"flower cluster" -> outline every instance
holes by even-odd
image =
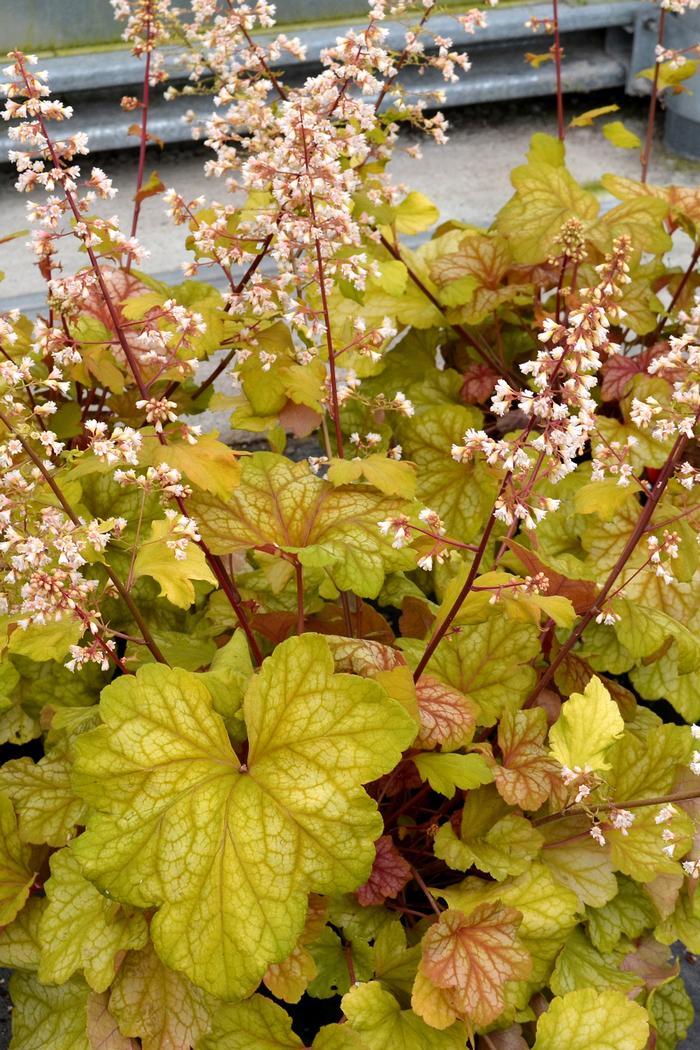
[[[681,435],[693,439],[700,415],[700,303],[698,294],[689,314],[684,314],[682,318],[685,323],[683,334],[670,336],[667,350],[656,355],[647,366],[647,374],[665,379],[668,387],[668,401],[661,403],[653,394],[643,398],[632,398],[631,415],[633,422],[641,429],[650,429],[653,439],[661,441]]]
[[[151,87],[164,82],[169,78],[164,68],[164,55],[156,49],[166,42],[177,12],[171,8],[171,0],[110,0],[116,19],[127,23],[121,37],[130,44],[134,55],[138,57],[146,54],[148,63],[148,79]]]
[[[622,237],[616,243],[610,256],[596,268],[601,280],[593,288],[580,290],[580,303],[569,310],[565,324],[552,315],[546,318],[538,338],[544,345],[535,359],[520,365],[521,371],[531,379],[533,389],[516,390],[505,378],[498,381],[491,403],[492,412],[502,417],[515,405],[528,421],[524,429],[514,440],[496,439],[480,429],[465,432],[464,445],[452,445],[452,457],[459,462],[468,462],[480,453],[490,465],[499,466],[505,473],[503,488],[497,503],[497,517],[510,526],[520,521],[528,528],[534,528],[547,512],[556,509],[559,501],[533,492],[535,480],[557,482],[574,470],[595,426],[595,402],[591,395],[604,355],[616,354],[620,347],[610,339],[610,326],[620,315],[616,302],[622,286],[629,282],[630,239]]]

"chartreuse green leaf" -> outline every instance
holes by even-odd
[[[428,408],[412,419],[402,421],[396,430],[405,456],[418,465],[416,496],[422,503],[436,511],[444,521],[448,532],[467,542],[473,540],[479,533],[488,516],[496,494],[495,481],[481,464],[459,464],[452,458],[450,450],[453,443],[462,444],[466,429],[481,426],[482,414],[476,409],[460,405],[441,405]]]
[[[368,1043],[346,1024],[331,1024],[323,1027],[315,1037],[312,1046],[313,1050],[366,1050]]]
[[[657,923],[659,916],[651,899],[643,887],[621,874],[617,879],[618,891],[615,897],[600,908],[588,908],[586,914],[589,936],[593,945],[601,952],[609,952],[615,947],[623,936],[632,939],[639,937],[645,929],[653,928]]]
[[[609,845],[602,847],[589,836],[590,824],[587,817],[570,819],[545,825],[540,829],[547,842],[547,847],[542,852],[542,859],[557,882],[574,892],[581,903],[596,908],[602,907],[614,897],[618,888],[611,862]]]
[[[695,722],[700,720],[700,675],[695,671],[685,674],[679,672],[679,657],[678,648],[674,643],[668,651],[653,662],[633,669],[630,673],[630,678],[635,688],[641,697],[649,700],[666,699],[687,722]]]
[[[643,984],[643,979],[637,975],[620,969],[617,957],[613,955],[606,958],[589,942],[581,928],[571,933],[560,953],[550,980],[550,985],[555,994],[562,995],[584,987],[607,988],[618,988],[626,992]]]
[[[229,1050],[249,1050],[252,1046],[259,1050],[299,1050],[304,1044],[292,1030],[290,1017],[285,1010],[270,1000],[260,995],[255,995],[251,998],[237,1004],[225,1004],[216,1011],[212,1031],[199,1042],[197,1050],[220,1050],[225,1047]]]
[[[416,487],[415,465],[406,461],[398,461],[381,454],[372,454],[362,459],[358,458],[348,459],[332,458],[328,473],[328,479],[335,486],[348,484],[362,477],[371,485],[384,494],[410,499],[414,498]]]
[[[618,707],[600,680],[593,676],[583,693],[573,693],[562,707],[561,714],[550,730],[549,740],[553,756],[564,766],[604,770],[611,767],[606,757],[609,748],[624,731],[624,723]]]
[[[372,951],[366,939],[360,936],[349,937],[345,935],[342,941],[335,931],[326,926],[321,931],[320,935],[310,944],[308,949],[316,968],[316,973],[308,988],[309,995],[318,998],[328,998],[338,994],[344,994],[349,988],[351,984],[348,967],[348,957],[345,952],[350,951],[356,980],[368,980],[372,975]]]
[[[619,618],[615,625],[615,631],[620,642],[636,659],[645,660],[662,649],[669,638],[673,638],[677,644],[678,666],[679,672],[684,674],[696,669],[700,664],[700,646],[693,632],[683,623],[659,609],[643,607],[640,603],[618,598],[614,604],[614,610]]]
[[[361,1045],[369,1050],[394,1050],[399,1047],[406,1050],[462,1050],[466,1040],[466,1033],[462,1023],[456,1022],[441,1032],[427,1024],[411,1010],[402,1010],[396,999],[377,982],[373,981],[355,986],[342,999],[341,1007],[351,1027],[361,1038]]]
[[[358,486],[334,488],[332,484],[315,476],[306,463],[295,463],[271,453],[257,453],[243,461],[241,483],[226,504],[204,493],[191,501],[192,509],[200,524],[204,538],[214,552],[221,554],[264,547],[296,553],[305,566],[323,567],[337,588],[350,590],[362,597],[377,597],[387,573],[415,567],[415,555],[409,550],[394,550],[391,545],[392,539],[379,534],[377,522],[400,512],[401,503]]]
[[[199,1046],[198,1039],[210,1030],[212,1003],[204,992],[190,983],[185,976],[170,969],[161,962],[149,943],[143,950],[128,953],[120,968],[110,994],[109,1007],[122,1033],[130,1037],[139,1038],[142,1050],[167,1050]]]
[[[240,480],[240,468],[237,456],[228,446],[217,440],[215,434],[202,434],[192,446],[187,442],[162,444],[155,436],[145,438],[139,460],[141,466],[158,466],[163,463],[180,471],[190,483],[223,499],[228,497]]]
[[[647,999],[646,1006],[650,1020],[657,1034],[656,1050],[676,1050],[677,1045],[686,1038],[688,1030],[693,1021],[695,1013],[693,1005],[680,976],[666,982],[652,989]]]
[[[620,107],[614,104],[604,106],[588,110],[583,113],[576,116],[569,123],[569,127],[581,127],[593,125],[594,120],[601,116],[618,111]]]
[[[671,249],[672,241],[664,226],[669,210],[669,203],[650,197],[643,197],[636,200],[621,203],[603,215],[591,233],[591,239],[600,250],[610,250],[616,237],[627,235],[630,239],[635,251],[659,255]],[[643,290],[648,296],[649,292],[649,280],[642,282],[638,294]],[[635,293],[634,282],[628,291],[628,295]]]
[[[384,259],[377,263],[379,274],[370,278],[368,284],[378,287],[389,294],[399,296],[404,292],[408,279],[408,271],[406,266],[403,262],[393,259]]]
[[[301,1040],[292,1030],[291,1019],[284,1009],[262,995],[256,995],[244,1001],[236,1004],[224,1004],[215,1013],[211,1032],[197,1044],[197,1050],[303,1050],[304,1045]],[[312,1044],[313,1050],[371,1050],[347,1025],[328,1025],[321,1029]]]
[[[428,674],[455,688],[478,706],[477,725],[492,726],[506,711],[519,708],[535,681],[536,675],[529,663],[539,652],[539,632],[533,624],[512,623],[502,617],[490,617],[485,622],[465,627],[460,633],[439,645],[427,666]],[[402,645],[409,663],[416,665],[426,643],[404,640]]]
[[[606,138],[613,145],[618,148],[631,149],[637,148],[641,146],[641,141],[638,136],[629,130],[622,121],[611,121],[604,125],[603,129],[603,133]]]
[[[639,571],[648,561],[648,551],[645,545],[639,544],[628,560],[626,570],[628,582],[625,587],[626,598],[647,608],[658,608],[685,625],[690,622],[697,608],[696,589],[691,584],[674,582],[669,585],[653,572]],[[611,521],[591,521],[580,540],[587,552],[586,569],[594,578],[603,581],[610,571],[633,533],[639,519],[639,502],[632,497],[622,507]],[[607,433],[606,437],[608,441],[620,436]],[[668,453],[662,451],[661,463],[649,465],[661,465]],[[635,428],[635,434],[642,436],[642,432]],[[645,396],[640,390],[635,396]]]
[[[544,162],[556,167],[563,167],[565,163],[565,144],[555,136],[542,132],[535,132],[531,137],[527,155],[528,162],[532,163],[539,162]]]
[[[43,982],[62,984],[79,969],[83,970],[88,984],[97,992],[103,992],[115,978],[118,952],[143,947],[148,937],[147,924],[142,914],[131,907],[123,906],[100,893],[83,875],[71,849],[65,848],[51,857],[51,876],[44,886],[48,903],[43,913],[39,930],[41,949],[39,977]]]
[[[49,753],[37,763],[26,757],[8,762],[0,768],[0,787],[12,800],[17,810],[19,833],[24,842],[63,846],[84,817],[85,807],[84,803],[73,791],[70,779],[71,762],[66,751],[55,750]]]
[[[525,871],[542,846],[542,837],[529,821],[511,810],[501,798],[494,786],[490,785],[467,793],[462,814],[460,837],[455,833],[451,821],[441,826],[434,839],[434,850],[436,855],[454,869],[465,871],[474,866],[501,881],[510,875],[518,875]]]
[[[629,1001],[621,991],[584,988],[554,999],[546,1012],[540,1018],[537,1025],[537,1036],[533,1050],[560,1050],[564,1047],[571,1050],[643,1050],[647,1043],[649,1028],[646,1011],[636,1003]]]
[[[43,897],[31,896],[13,922],[0,929],[0,965],[15,969],[36,971],[39,965],[41,948],[39,940],[39,926],[46,902]]]
[[[658,90],[662,91],[672,87],[675,94],[680,90],[679,85],[684,81],[693,77],[697,70],[699,64],[694,60],[688,60],[679,65],[669,60],[640,71],[635,75],[654,81],[654,76],[658,76]]]
[[[93,664],[76,673],[71,672],[61,664],[51,660],[38,662],[23,656],[13,656],[10,661],[0,663],[0,716],[0,742],[8,741],[14,744],[25,743],[41,734],[40,717],[43,710],[48,707],[54,710],[67,707],[84,707],[93,705],[101,687],[108,677]]]
[[[509,202],[502,208],[495,221],[498,232],[508,237],[515,260],[522,263],[538,263],[550,253],[563,223],[573,216],[585,223],[595,219],[599,210],[599,203],[594,194],[582,188],[564,166],[542,151],[530,157],[529,163],[513,170],[511,180],[516,192]]]
[[[691,734],[687,727],[664,724],[652,727],[643,740],[627,732],[614,744],[609,753],[611,768],[605,777],[611,788],[612,797],[618,802],[667,794],[673,788],[678,772],[690,762],[694,748]]]
[[[192,581],[199,580],[215,585],[217,581],[207,563],[202,549],[193,542],[189,542],[182,558],[176,558],[176,552],[168,546],[168,541],[173,541],[173,525],[167,518],[151,522],[150,536],[139,548],[134,561],[134,577],[151,576],[161,585],[161,595],[167,598],[172,604],[184,609],[188,609],[195,600],[195,589]]]
[[[31,623],[24,629],[19,628],[13,631],[9,640],[9,652],[18,656],[23,656],[38,662],[66,659],[70,646],[77,643],[84,632],[84,626],[76,620],[65,618],[44,624]]]
[[[102,694],[101,713],[105,725],[76,741],[76,786],[95,809],[74,847],[88,877],[118,900],[159,909],[150,929],[157,950],[166,964],[218,996],[231,998],[251,994],[270,963],[282,961],[294,947],[305,921],[308,892],[349,892],[368,878],[382,824],[376,807],[360,786],[392,769],[417,732],[414,721],[377,683],[347,675],[333,675],[333,660],[324,638],[309,634],[281,643],[250,684],[242,706],[250,743],[246,764],[241,766],[204,684],[192,673],[153,664],[115,682]]]
[[[226,720],[230,730],[230,719],[238,722],[246,688],[253,673],[253,669],[250,651],[244,632],[239,629],[224,646],[216,651],[208,670],[201,673],[199,677],[206,685],[212,697],[213,708]]]
[[[666,825],[657,823],[661,806],[649,806],[636,811],[634,820],[627,835],[623,835],[622,831],[612,826],[606,828],[606,838],[610,841],[612,863],[616,869],[638,882],[651,882],[657,875],[664,874],[674,875],[678,870],[678,860],[688,852],[692,843],[694,829],[693,820],[681,809],[674,815],[672,823],[673,849],[670,857],[666,851],[670,844],[662,837]]]
[[[373,949],[374,955],[374,973],[377,980],[393,994],[403,998],[409,998],[420,958],[420,945],[407,946],[406,931],[398,918],[382,926],[374,941]]]
[[[76,977],[57,987],[43,985],[33,974],[16,972],[10,982],[10,991],[14,1006],[12,1028],[12,1050],[93,1050],[87,1035],[86,1010],[89,988],[82,979]]]
[[[437,221],[440,213],[436,206],[422,193],[414,191],[408,194],[396,209],[395,225],[398,232],[405,234],[414,234],[424,232]]]
[[[683,875],[679,874],[674,877],[665,876],[664,881],[672,889],[671,902],[666,910],[663,920],[655,929],[654,936],[659,942],[669,945],[680,939],[691,952],[700,952],[700,895],[694,891],[695,883],[683,886]]]
[[[433,790],[449,798],[453,797],[457,788],[468,790],[493,781],[493,773],[481,755],[475,754],[441,753],[422,753],[412,758],[422,778],[428,781]]]
[[[26,901],[36,873],[30,864],[31,854],[29,847],[22,842],[18,833],[17,821],[12,804],[7,796],[0,794],[0,926],[5,926],[13,920]]]

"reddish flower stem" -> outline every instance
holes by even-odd
[[[415,683],[419,680],[437,647],[449,628],[470,591],[478,573],[480,566],[487,549],[496,522],[495,511],[495,506],[488,520],[478,548],[473,560],[466,580],[451,608],[444,619],[431,637],[413,675]],[[502,481],[497,500],[503,494],[511,477],[510,471]]]
[[[641,157],[641,182],[646,184],[649,165],[652,151],[655,120],[658,96],[658,87],[661,61],[656,58],[655,63],[649,107],[647,127],[644,145]],[[666,9],[662,7],[660,11],[659,18],[657,44],[663,47],[665,29]]]
[[[148,120],[150,100],[151,41],[152,27],[152,0],[147,0],[147,7],[146,54],[143,85],[141,125],[136,190],[130,235],[133,239],[136,235],[141,206],[140,192],[143,183],[148,136]],[[131,256],[129,256],[126,266],[127,273],[131,267]]]
[[[246,635],[254,661],[258,666],[262,661],[262,653],[253,632],[242,605],[242,599],[219,558],[212,553],[204,541],[200,539],[198,544],[224,593],[232,607],[240,625]],[[138,362],[124,334],[117,312],[94,251],[88,243],[83,242],[120,345],[142,399],[149,400],[149,392],[140,370]],[[42,116],[38,114],[37,121],[55,168],[62,169],[62,165],[49,134]],[[77,223],[81,221],[80,212],[71,191],[64,185],[63,190],[67,203]],[[175,502],[183,515],[188,516],[184,500],[176,496]],[[28,92],[31,96],[31,91],[24,66],[19,62]],[[164,434],[159,434],[159,439],[162,445],[167,444]]]
[[[664,466],[661,471],[641,512],[634,529],[591,607],[584,613],[579,622],[559,650],[556,656],[542,674],[523,706],[528,707],[534,704],[541,690],[549,684],[564,660],[583,634],[590,621],[600,613],[609,594],[647,528],[674,472],[681,456],[688,442],[688,438],[681,434],[677,438]],[[700,412],[694,417],[696,426]]]
[[[421,889],[431,908],[438,917],[438,918],[442,915],[442,910],[428,888],[422,877],[415,867],[412,867],[412,877]]]
[[[393,245],[382,234],[381,239],[382,246],[397,260],[407,266],[408,276],[412,281],[436,308],[440,313],[444,313],[444,309],[437,298],[411,268],[403,258],[399,249]],[[487,349],[479,345],[466,328],[459,324],[446,321],[446,325],[451,328],[476,352],[478,356],[499,375],[504,371],[498,361],[490,353]],[[511,370],[506,369],[505,373],[515,386],[519,386],[520,381]]]
[[[656,327],[645,341],[647,345],[652,345],[657,341],[663,330],[664,325],[678,302],[690,278],[693,274],[700,259],[700,242],[695,247],[688,265],[668,306],[664,311]]]
[[[549,815],[531,820],[534,826],[539,826],[578,815],[587,814],[591,812],[606,812],[617,809],[628,810],[676,802],[688,801],[700,798],[700,787],[694,791],[688,791],[628,801],[585,805],[574,805],[559,813]]]
[[[45,465],[42,459],[35,452],[29,443],[18,433],[4,414],[0,412],[0,421],[21,443],[24,450],[39,471],[60,504],[64,512],[74,525],[79,527],[82,523],[65,497],[57,482]],[[104,568],[121,599],[123,600],[140,631],[144,642],[158,663],[168,663],[153,638],[147,625],[130,595],[118,576],[106,562]]]

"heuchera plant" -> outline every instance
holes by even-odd
[[[5,89],[20,190],[47,191],[28,207],[47,304],[33,321],[13,311],[0,318],[1,556],[4,571],[0,671],[2,741],[26,752],[0,767],[0,962],[13,968],[13,1050],[293,1050],[448,1050],[673,1049],[693,1017],[670,944],[700,951],[700,728],[698,613],[700,306],[696,301],[700,190],[605,176],[604,187],[620,201],[606,213],[566,168],[562,138],[535,135],[526,162],[512,173],[514,193],[488,229],[439,219],[432,202],[393,184],[386,168],[404,122],[444,140],[446,123],[401,87],[402,66],[435,67],[448,81],[469,64],[444,33],[425,33],[431,4],[410,19],[401,48],[388,48],[386,16],[406,13],[374,0],[366,27],[339,39],[322,57],[322,72],[289,89],[280,77],[280,52],[301,56],[299,41],[269,34],[271,6],[197,0],[178,31],[188,44],[192,91],[214,90],[216,110],[200,133],[214,154],[206,168],[227,180],[221,201],[188,200],[145,174],[150,88],[166,77],[157,48],[176,32],[168,0],[119,1],[128,41],[146,61],[143,96],[122,101],[138,115],[139,159],[132,229],[97,213],[115,191],[101,168],[82,169],[86,137],[62,130],[71,110],[53,99],[33,57],[12,53]],[[192,255],[185,282],[171,288],[145,274],[137,224],[143,200],[161,194]],[[263,436],[272,451],[234,450],[195,422],[205,408],[230,404],[233,427]],[[691,240],[687,270],[665,263],[674,236]],[[73,273],[62,258],[64,242],[77,241],[85,263]],[[215,378],[233,367],[236,395],[215,392]],[[476,9],[460,18],[468,32],[485,23]]]

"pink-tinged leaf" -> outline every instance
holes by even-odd
[[[401,666],[406,666],[406,660],[401,652],[391,647],[366,638],[356,639],[339,636],[328,636],[327,640],[334,658],[336,672],[345,672],[357,674],[363,677],[375,677],[379,672],[389,671]]]
[[[679,872],[672,875],[666,874],[658,875],[649,882],[645,883],[645,888],[658,912],[662,920],[672,915],[678,903],[684,880],[683,874]]]
[[[279,414],[279,423],[285,430],[290,431],[295,438],[305,437],[312,433],[320,424],[321,416],[310,407],[289,400]]]
[[[536,553],[513,540],[508,540],[508,546],[512,551],[530,575],[536,575],[541,572],[546,576],[549,584],[546,593],[548,597],[556,595],[567,598],[571,601],[575,611],[580,614],[586,611],[594,603],[597,591],[597,585],[591,581],[572,579],[553,569],[540,559]]]
[[[263,982],[276,998],[289,1003],[297,1003],[317,973],[317,968],[313,958],[307,948],[302,944],[297,944],[287,958],[280,963],[270,964],[263,978]]]
[[[493,1050],[528,1050],[528,1045],[523,1036],[521,1025],[517,1024],[513,1024],[506,1029],[489,1033],[489,1040]]]
[[[457,690],[426,673],[417,684],[417,695],[419,711],[420,727],[417,743],[425,750],[440,747],[450,750],[463,746],[472,740],[478,712],[473,702]]]
[[[637,375],[646,373],[649,365],[653,360],[667,349],[667,344],[658,344],[634,356],[619,354],[613,355],[606,360],[602,367],[602,374],[601,395],[604,401],[619,400],[624,396],[631,381]]]
[[[325,897],[312,893],[309,898],[306,923],[297,943],[287,958],[281,962],[270,964],[263,978],[263,982],[275,997],[289,1003],[297,1003],[317,973],[316,963],[306,946],[311,943],[321,934],[328,916],[328,908]]]
[[[482,404],[488,400],[492,394],[499,374],[488,365],[476,362],[468,365],[463,374],[463,382],[460,391],[460,399],[467,404]]]
[[[679,971],[678,959],[674,959],[669,948],[650,937],[643,937],[634,950],[630,952],[622,959],[620,966],[621,970],[639,975],[644,981],[648,991],[665,983],[678,975]]]
[[[389,836],[382,836],[376,843],[376,854],[370,877],[357,891],[358,902],[364,906],[380,905],[388,898],[395,898],[411,879],[411,867],[397,850]]]
[[[402,637],[417,638],[424,638],[433,625],[435,617],[427,601],[409,595],[404,600],[402,613],[400,619],[400,629]]]
[[[490,1024],[502,1013],[505,1003],[505,986],[508,981],[525,979],[532,970],[532,960],[528,952],[517,940],[517,930],[522,918],[521,912],[496,902],[480,904],[469,916],[457,910],[447,910],[423,937],[422,956],[419,973],[438,991],[439,1013],[443,1021],[447,1019],[445,1007],[449,1006],[454,1019],[459,1018],[481,1025]],[[420,1004],[414,1001],[413,1006],[429,1024],[427,997],[423,993]]]
[[[104,283],[115,311],[118,322],[131,351],[141,366],[148,367],[148,351],[138,340],[138,329],[127,324],[129,319],[124,311],[129,300],[152,294],[152,290],[134,275],[114,267],[103,265],[101,269]],[[117,340],[117,331],[99,285],[93,285],[81,305],[81,311],[93,317],[102,324],[114,340],[110,349],[116,359],[121,365],[126,363],[123,351]],[[151,309],[144,310],[142,320],[148,320],[150,315],[159,313],[155,303]]]
[[[116,1021],[108,1009],[109,991],[99,993],[91,992],[88,998],[86,1011],[87,1023],[87,1035],[91,1050],[137,1050],[139,1044],[135,1040],[123,1035],[120,1031]]]
[[[550,757],[543,743],[547,732],[547,721],[545,712],[539,708],[512,713],[505,713],[498,730],[498,744],[502,754],[502,766],[494,768],[495,783],[501,797],[509,804],[525,810],[538,810],[552,795],[563,805],[566,800],[567,791],[561,779],[561,766]]]

